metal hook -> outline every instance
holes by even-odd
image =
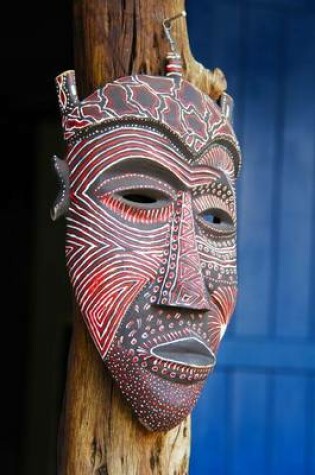
[[[177,48],[176,40],[172,37],[171,32],[172,25],[171,23],[177,19],[182,17],[186,17],[187,15],[186,11],[182,11],[182,12],[172,17],[163,20],[163,26],[165,34],[170,44],[172,52],[176,52]]]

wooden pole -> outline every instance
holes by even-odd
[[[189,418],[173,430],[162,433],[150,433],[138,423],[113,382],[96,350],[77,307],[75,307],[72,340],[69,355],[67,381],[58,444],[58,475],[182,475],[188,473],[190,445],[190,422]],[[106,82],[131,73],[141,73],[157,75],[163,74],[164,61],[169,48],[162,26],[163,19],[170,17],[184,10],[184,0],[74,0],[74,34],[75,66],[80,98],[84,97]],[[184,62],[185,77],[216,100],[226,87],[225,79],[220,70],[208,71],[193,58],[190,51],[185,19],[175,21],[173,31]]]

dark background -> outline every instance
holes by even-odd
[[[235,127],[243,149],[244,166],[238,186],[240,295],[236,312],[220,351],[216,373],[210,379],[193,415],[193,438],[190,475],[315,475],[315,319],[314,315],[315,239],[315,3],[311,0],[187,0],[190,39],[195,58],[209,68],[220,66],[227,75],[230,92],[235,98]],[[55,475],[56,435],[62,397],[71,324],[70,295],[64,260],[64,222],[51,223],[49,209],[56,192],[55,179],[50,167],[52,153],[64,154],[54,82],[54,77],[62,71],[73,67],[71,0],[50,2],[13,4],[9,2],[2,6],[1,41],[1,125],[3,149],[2,156],[2,279],[5,285],[2,298],[1,343],[1,416],[0,471],[7,475]]]
[[[60,362],[60,355],[67,348],[70,323],[64,318],[66,311],[56,316],[61,307],[67,309],[68,302],[61,297],[62,303],[55,305],[59,297],[53,294],[59,284],[68,285],[64,275],[62,248],[56,244],[62,240],[63,224],[59,224],[54,228],[49,221],[49,208],[55,192],[55,184],[50,168],[50,156],[63,147],[57,129],[59,117],[53,78],[60,72],[73,67],[72,52],[72,32],[71,1],[54,0],[46,2],[7,2],[1,6],[1,57],[0,92],[2,145],[2,175],[1,230],[2,240],[1,265],[3,282],[0,359],[2,363],[1,380],[1,410],[0,472],[7,475],[24,474],[42,475],[55,472],[47,469],[54,456],[54,442],[56,422],[52,416],[59,408],[64,367]],[[66,323],[58,329],[51,321],[63,319]],[[52,362],[59,358],[59,370]]]

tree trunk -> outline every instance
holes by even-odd
[[[58,443],[58,475],[182,475],[188,473],[190,445],[190,418],[168,433],[150,433],[138,423],[112,380],[96,350],[77,307],[75,306],[72,341],[69,356],[67,382]],[[164,61],[169,48],[162,26],[163,19],[173,16],[184,10],[184,0],[74,0],[75,53],[76,75],[80,97],[84,97],[106,82],[131,73],[142,73],[163,76]],[[210,71],[194,60],[190,51],[185,20],[181,18],[174,22],[173,31],[183,58],[185,77],[213,98],[218,98],[226,86],[224,77],[220,70]]]

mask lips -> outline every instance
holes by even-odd
[[[171,342],[163,343],[151,348],[151,354],[165,361],[172,362],[182,365],[198,368],[213,368],[216,363],[216,358],[212,350],[199,339],[194,336],[192,337],[180,338]]]

